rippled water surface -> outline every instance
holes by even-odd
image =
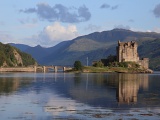
[[[0,120],[66,120],[89,120],[98,119],[102,120],[111,119],[120,120],[118,119],[134,120],[141,119],[148,120],[152,119],[159,120],[160,118],[160,72],[156,72],[152,74],[129,74],[107,73],[0,73]]]

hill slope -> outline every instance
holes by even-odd
[[[152,61],[153,58],[146,52],[143,53],[145,47],[147,43],[153,41],[158,38],[160,38],[160,34],[152,32],[135,32],[130,30],[118,29],[114,29],[110,31],[97,32],[87,35],[81,36],[69,41],[66,41],[62,42],[55,46],[49,48],[35,47],[29,48],[24,52],[30,53],[40,64],[49,65],[73,65],[73,64],[75,60],[80,60],[85,66],[88,57],[89,63],[90,66],[94,60],[98,60],[102,58],[106,58],[108,55],[116,53],[116,49],[117,43],[118,40],[123,41],[129,41],[134,40],[138,42],[139,46],[138,50],[140,53],[140,57],[149,57],[151,62],[151,64],[150,64],[152,68],[154,67]],[[147,50],[149,51],[151,50],[148,46]],[[157,52],[160,52],[158,49]],[[157,56],[155,56],[156,60]],[[158,62],[155,63],[158,64]]]
[[[4,44],[0,43],[0,66],[5,67],[12,67],[21,66],[25,66],[34,65],[36,62],[29,54],[22,52],[16,48],[11,46],[8,44]]]
[[[148,57],[150,60],[150,67],[151,69],[160,70],[160,39],[156,39],[152,41],[146,41],[141,44],[138,49],[139,55],[142,57]]]

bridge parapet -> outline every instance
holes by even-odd
[[[61,71],[65,72],[67,70],[71,70],[72,68],[71,67],[57,66],[42,66],[44,67],[40,66],[35,68],[37,71],[37,69],[41,70],[40,69],[44,72],[47,72],[51,70],[55,72]]]

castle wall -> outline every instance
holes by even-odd
[[[142,58],[142,59],[138,61],[138,65],[139,64],[141,68],[148,69],[149,67],[149,59],[147,58]]]

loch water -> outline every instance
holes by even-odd
[[[113,120],[136,120],[140,119],[149,120],[151,119],[158,120],[160,119],[160,72],[155,72],[152,74],[133,74],[111,73],[54,73],[0,73],[0,120],[95,120],[104,120],[108,119]]]

